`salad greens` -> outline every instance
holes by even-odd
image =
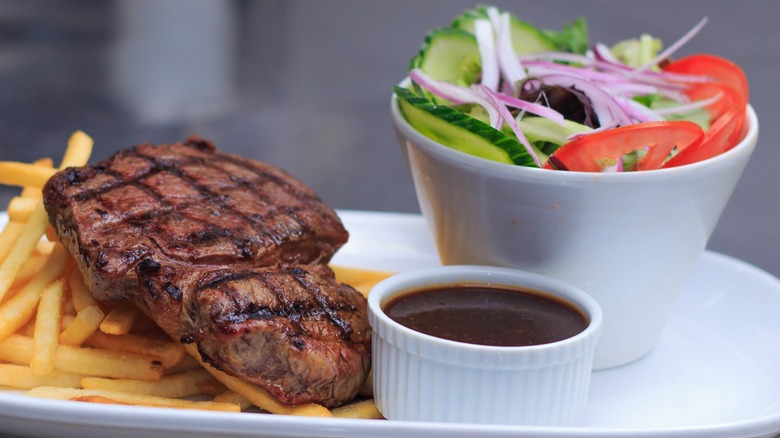
[[[543,30],[542,32],[555,43],[558,50],[565,52],[570,52],[574,53],[585,54],[589,47],[589,40],[588,31],[585,19],[582,17],[578,17],[572,22],[564,25],[563,31]]]
[[[638,68],[649,63],[656,57],[663,47],[662,41],[647,34],[641,34],[638,38],[626,40],[617,43],[610,48],[611,52],[614,57],[629,67]],[[651,68],[657,71],[661,70],[654,64]]]
[[[736,144],[742,133],[747,96],[747,83],[740,68],[727,61],[710,55],[670,62],[670,57],[705,25],[706,18],[664,50],[661,40],[646,34],[608,46],[598,43],[591,45],[585,18],[578,18],[559,31],[538,28],[505,11],[488,5],[462,12],[449,26],[428,31],[418,54],[409,62],[409,89],[395,88],[402,111],[408,122],[422,133],[449,146],[481,157],[525,166],[587,171],[631,171],[685,164],[717,154]],[[637,144],[614,151],[587,145],[591,141],[609,142],[612,132],[621,138],[637,139]],[[659,141],[654,136],[685,135],[670,145],[667,138]],[[630,129],[630,135],[625,137],[621,130]],[[668,150],[665,156],[658,156],[660,150]]]

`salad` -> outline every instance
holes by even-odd
[[[403,115],[414,128],[434,140],[461,151],[487,159],[517,165],[569,171],[604,172],[640,171],[679,166],[713,157],[735,146],[746,133],[745,119],[749,86],[744,72],[730,60],[706,53],[674,59],[673,54],[703,28],[706,18],[665,49],[661,41],[647,34],[609,46],[602,43],[590,44],[585,19],[579,18],[558,31],[539,29],[508,12],[487,6],[468,10],[455,18],[450,26],[429,31],[418,54],[409,63],[409,82],[394,88]]]

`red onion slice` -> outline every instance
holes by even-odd
[[[541,163],[530,143],[522,131],[514,118],[504,104],[497,98],[497,94],[485,86],[480,84],[474,86],[487,100],[493,104],[498,111],[504,121],[508,123],[520,142],[525,148],[527,152],[532,158],[537,167],[541,167]]]
[[[546,106],[536,103],[524,100],[503,94],[495,94],[496,99],[504,104],[551,120],[560,125],[564,125],[564,118],[562,114],[555,110]]]
[[[604,62],[614,64],[620,66],[624,64],[613,55],[610,49],[605,44],[601,43],[596,43],[592,49],[595,59]]]
[[[707,17],[704,17],[701,21],[674,43],[660,53],[652,60],[648,62],[644,65],[634,70],[630,73],[629,77],[633,77],[640,73],[645,71],[652,67],[657,65],[661,61],[668,58],[697,34],[707,23]]]
[[[499,79],[499,68],[495,45],[494,33],[490,21],[486,19],[477,19],[474,23],[474,31],[477,41],[480,54],[482,67],[481,84],[494,91],[498,89]]]
[[[509,83],[514,94],[516,90],[517,84],[525,78],[526,74],[516,54],[512,45],[510,33],[510,15],[505,12],[499,16],[499,22],[496,45],[497,49],[497,56],[502,75],[505,81]]]
[[[480,105],[487,111],[491,126],[495,128],[499,127],[501,122],[501,117],[494,105],[487,101],[472,89],[458,86],[444,81],[439,81],[431,78],[418,68],[414,68],[410,73],[410,78],[428,91],[437,96],[450,101],[456,104],[462,104],[471,103]]]
[[[636,123],[665,120],[657,111],[647,107],[629,98],[615,97],[616,101],[631,118]]]
[[[687,104],[670,107],[666,108],[656,109],[655,112],[662,116],[666,115],[684,113],[696,110],[708,106],[713,103],[722,98],[723,94],[724,93],[720,92],[709,98],[693,102]]]
[[[615,100],[615,99],[599,87],[591,82],[567,75],[561,74],[552,74],[538,77],[542,82],[549,85],[555,85],[567,88],[573,88],[585,94],[590,100],[601,126],[608,125],[612,125],[623,126],[632,124],[630,118]]]

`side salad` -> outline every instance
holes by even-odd
[[[447,27],[429,31],[418,54],[410,61],[408,86],[394,87],[403,116],[415,129],[440,143],[483,158],[511,164],[559,170],[595,172],[641,171],[684,165],[713,157],[735,146],[745,134],[745,114],[749,95],[747,78],[739,66],[716,55],[700,54],[674,59],[672,55],[706,25],[706,17],[674,43],[665,48],[660,40],[647,34],[609,46],[602,43],[590,44],[585,19],[579,18],[558,31],[540,29],[490,5],[465,11]]]

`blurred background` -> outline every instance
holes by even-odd
[[[58,161],[70,133],[81,128],[96,140],[94,160],[102,159],[121,148],[144,142],[174,142],[196,133],[212,140],[223,150],[263,160],[283,168],[313,187],[325,201],[337,208],[411,212],[419,211],[412,185],[389,121],[390,88],[404,77],[409,59],[416,53],[428,28],[447,25],[455,15],[477,3],[463,0],[322,1],[306,0],[222,1],[188,0],[68,1],[0,0],[0,160],[30,161],[48,155]],[[658,0],[641,2],[540,0],[491,2],[543,28],[558,29],[580,15],[587,18],[592,42],[612,43],[647,32],[670,44],[707,15],[709,25],[677,54],[707,52],[729,58],[743,67],[751,83],[751,101],[759,116],[761,129],[758,147],[712,239],[709,248],[745,260],[780,277],[780,193],[776,166],[780,162],[777,70],[780,65],[780,2],[769,0]],[[0,186],[0,205],[5,205],[18,190]]]

